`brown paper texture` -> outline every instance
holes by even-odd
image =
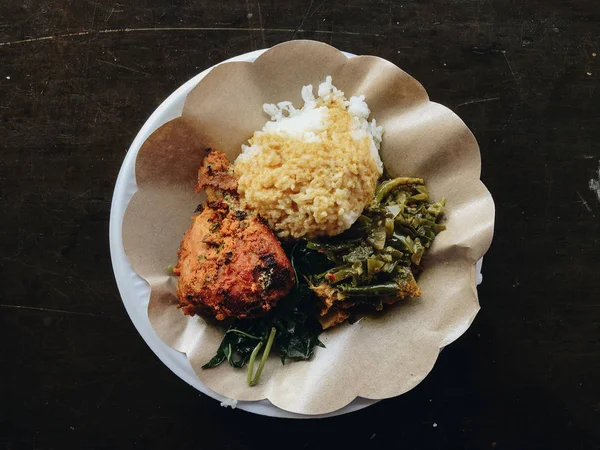
[[[210,389],[229,398],[241,400],[268,399],[279,408],[301,414],[323,414],[342,408],[358,396],[371,399],[384,399],[402,394],[417,385],[432,369],[441,348],[458,338],[470,325],[479,309],[475,276],[475,264],[488,249],[493,235],[494,205],[490,193],[480,181],[480,154],[475,138],[458,116],[445,107],[430,101],[423,87],[414,79],[391,63],[376,57],[364,56],[348,59],[335,48],[314,41],[293,41],[273,47],[252,63],[240,62],[226,63],[214,68],[187,96],[182,116],[164,125],[150,136],[139,151],[135,167],[138,190],[128,206],[123,223],[123,242],[128,259],[135,271],[151,285],[148,317],[159,336],[172,347],[186,354],[196,374]],[[434,199],[447,197],[447,230],[438,235],[425,260],[425,271],[418,281],[424,296],[387,308],[383,314],[368,315],[355,324],[344,324],[321,334],[326,349],[317,348],[312,361],[281,364],[276,355],[271,355],[258,387],[246,386],[245,369],[237,370],[225,363],[215,369],[202,370],[201,366],[213,356],[222,338],[223,330],[199,317],[189,318],[176,308],[176,278],[167,274],[167,266],[176,262],[178,247],[197,204],[205,199],[194,191],[197,171],[207,146],[221,150],[233,161],[254,131],[261,128],[268,118],[262,112],[262,104],[290,100],[298,107],[302,106],[300,92],[302,85],[312,84],[315,88],[330,74],[335,85],[348,96],[363,94],[378,124],[385,128],[380,157],[390,175],[424,177]]]

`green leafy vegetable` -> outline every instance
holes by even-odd
[[[241,368],[248,364],[247,382],[250,387],[257,384],[272,348],[278,351],[283,365],[288,359],[307,360],[313,356],[315,346],[325,347],[317,338],[323,329],[315,317],[316,296],[308,285],[303,272],[316,259],[322,258],[319,254],[311,255],[297,251],[295,246],[291,251],[291,260],[296,276],[296,284],[291,293],[279,301],[276,307],[264,317],[253,319],[235,319],[227,330],[215,355],[202,369],[209,369],[215,367],[226,361],[233,367]],[[254,366],[256,360],[262,348],[264,348],[260,364],[254,375]]]
[[[262,341],[256,346],[251,356],[248,369],[247,382],[249,386],[255,386],[258,382],[263,369],[265,365],[276,335],[276,329],[272,327],[267,340],[265,349],[263,353],[259,367],[255,374],[253,376],[253,368],[255,359],[259,351],[262,346]]]
[[[321,295],[333,296],[332,300],[348,297],[355,303],[372,303],[371,297],[380,296],[398,298],[420,294],[413,275],[419,273],[423,257],[438,233],[446,228],[439,221],[443,215],[445,199],[434,203],[429,201],[429,192],[422,179],[401,177],[381,182],[376,189],[374,199],[349,230],[326,241],[319,240],[307,241],[304,252],[318,252],[327,259],[326,268],[311,276],[311,283],[317,288],[325,283],[334,289],[317,289]]]

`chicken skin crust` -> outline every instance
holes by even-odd
[[[233,187],[223,176],[227,168],[214,163],[222,163],[221,153],[211,152],[199,172],[199,185],[211,170],[220,178],[211,187],[219,189],[219,194],[226,193],[227,201],[221,199],[211,200],[222,195],[209,195],[209,200],[185,234],[178,252],[178,262],[173,271],[179,277],[177,291],[180,307],[186,315],[215,316],[219,321],[230,317],[241,318],[257,317],[267,312],[284,296],[289,293],[294,283],[293,268],[280,243],[269,228],[255,215],[242,209],[239,205],[235,192],[227,191],[226,187]]]

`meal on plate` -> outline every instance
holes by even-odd
[[[262,129],[254,133],[233,164],[218,150],[209,150],[199,170],[197,190],[206,192],[206,203],[200,206],[182,241],[173,273],[179,277],[177,291],[180,307],[185,314],[211,316],[227,322],[228,328],[215,355],[203,368],[212,368],[227,360],[234,368],[248,365],[247,380],[249,385],[257,384],[271,348],[277,349],[284,364],[287,359],[309,360],[316,346],[323,346],[318,337],[323,330],[365,313],[422,294],[415,279],[423,269],[422,258],[438,233],[446,228],[441,223],[446,199],[431,201],[423,179],[407,177],[392,178],[386,177],[379,153],[383,132],[374,119],[369,122],[370,111],[363,96],[347,98],[327,76],[315,96],[311,85],[302,87],[303,108],[296,109],[290,101],[264,105],[263,109],[270,117]]]

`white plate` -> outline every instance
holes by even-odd
[[[227,399],[207,388],[195,374],[185,355],[165,344],[154,331],[148,319],[147,312],[150,290],[146,282],[136,274],[126,259],[122,241],[122,221],[127,204],[137,189],[134,170],[136,157],[141,146],[151,133],[168,121],[180,116],[187,94],[213,68],[211,67],[185,83],[169,96],[154,112],[143,126],[131,145],[120,170],[116,184],[111,207],[110,222],[110,247],[112,263],[116,280],[125,308],[137,330],[150,348],[168,368],[183,380],[201,392],[219,401],[223,401]],[[358,398],[344,408],[328,414],[313,416],[292,413],[276,407],[267,400],[257,401],[239,401],[236,408],[262,415],[286,418],[314,418],[331,417],[355,411],[376,403],[376,400]],[[242,61],[252,62],[267,49],[262,49],[232,58],[223,62]],[[355,55],[345,53],[349,58]]]
[[[126,258],[122,241],[122,221],[127,204],[137,189],[134,170],[136,157],[141,146],[150,134],[165,123],[181,115],[185,99],[190,90],[197,85],[200,80],[206,76],[213,66],[188,81],[171,94],[154,112],[142,127],[131,145],[119,172],[112,201],[110,219],[110,252],[117,285],[125,307],[134,325],[144,340],[151,349],[168,368],[183,380],[201,392],[221,402],[228,400],[206,387],[195,374],[185,355],[165,344],[154,331],[147,316],[147,309],[150,293],[149,285],[132,269]],[[352,403],[339,410],[324,415],[305,415],[288,412],[273,405],[268,400],[256,401],[239,401],[236,407],[246,411],[267,416],[286,418],[321,418],[337,416],[362,409],[377,402],[379,400],[356,398]],[[223,62],[243,61],[252,62],[268,49],[262,49],[229,59]],[[478,271],[477,284],[481,283],[481,260],[477,266]],[[356,55],[344,52],[350,59]]]

